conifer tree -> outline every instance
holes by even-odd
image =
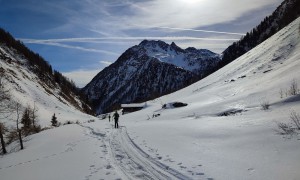
[[[54,115],[56,114],[54,113],[51,120],[52,126],[55,126],[56,127],[58,122],[57,119],[58,118]]]
[[[28,108],[27,107],[24,111],[21,121],[22,125],[23,123],[23,128],[26,129],[30,129],[32,124],[32,122],[30,118],[30,112]]]

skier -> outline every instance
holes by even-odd
[[[109,117],[109,123],[111,118],[110,114],[109,113],[108,119]]]
[[[118,123],[119,115],[116,110],[114,114],[113,117],[114,115],[115,124],[115,128],[118,128]]]

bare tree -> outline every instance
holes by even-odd
[[[282,88],[281,88],[279,92],[281,100],[283,97],[284,92]]]
[[[5,133],[6,129],[6,128],[3,123],[0,122],[0,137],[2,149],[3,154],[6,154],[7,152],[6,148],[5,147],[5,143],[3,135]]]
[[[4,70],[0,69],[0,114],[2,115],[1,118],[7,118],[9,115],[6,114],[11,114],[9,108],[9,103],[6,103],[10,101],[11,97],[10,98],[10,93],[9,89],[5,88],[3,80],[4,74]],[[4,115],[5,113],[6,117]]]
[[[33,127],[36,128],[37,120],[37,116],[38,118],[37,114],[38,110],[39,110],[34,101],[34,104],[32,108],[30,108],[30,119],[31,117]]]
[[[18,102],[17,101],[14,105],[14,109],[16,113],[16,126],[18,134],[18,136],[20,144],[21,149],[24,149],[23,144],[22,136],[22,132],[20,128],[19,128],[21,109],[21,104]]]
[[[9,103],[6,103],[10,101],[10,95],[9,90],[5,88],[3,81],[4,73],[4,69],[2,68],[0,68],[0,118],[3,119],[7,119],[10,114],[9,107]],[[7,130],[4,124],[5,123],[0,122],[0,139],[1,141],[2,151],[5,155],[7,152],[5,146],[5,144],[4,135]]]

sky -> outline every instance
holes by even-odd
[[[28,47],[40,55],[51,64],[53,68],[61,72],[75,82],[78,87],[83,87],[100,71],[115,61],[127,49],[138,44],[144,39],[155,40],[162,40],[168,43],[175,42],[180,48],[194,47],[200,49],[207,49],[220,54],[231,44],[239,39],[275,10],[283,0],[158,0],[0,0],[0,27],[11,33],[16,38],[22,41]]]

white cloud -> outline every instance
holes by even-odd
[[[279,0],[263,0],[265,1],[257,0],[193,0],[193,3],[187,3],[187,0],[151,0],[153,1],[139,2],[134,4],[134,6],[130,6],[134,15],[128,15],[122,18],[122,24],[127,25],[130,29],[130,25],[133,27],[137,25],[146,26],[153,25],[155,28],[160,26],[165,27],[190,28],[194,28],[228,22],[235,20],[243,15],[252,11],[257,10],[278,1]]]
[[[73,80],[77,86],[81,88],[83,87],[93,79],[101,70],[101,69],[94,70],[82,69],[78,69],[80,70],[76,70],[68,72],[63,72],[62,74],[67,77]]]
[[[113,63],[110,61],[100,61],[100,63],[106,66],[110,65],[111,64]]]

